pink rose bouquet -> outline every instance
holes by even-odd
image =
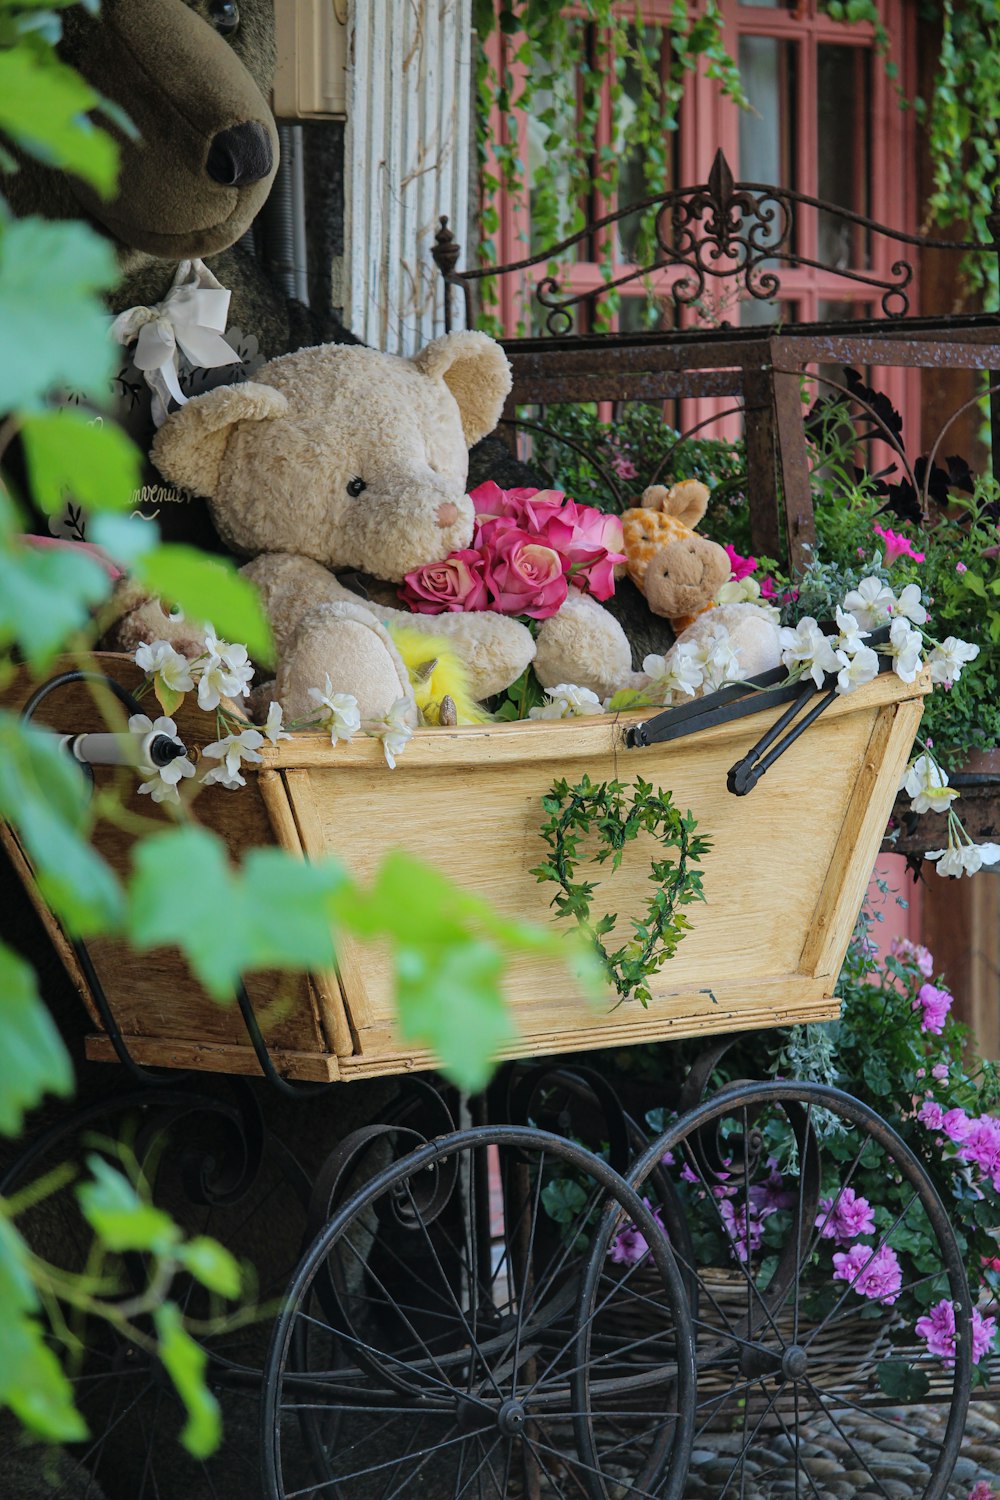
[[[399,597],[414,611],[424,613],[483,609],[540,619],[551,617],[565,601],[572,586],[603,602],[614,592],[614,567],[625,562],[621,518],[578,503],[556,490],[511,489],[506,492],[490,481],[471,493],[477,519],[470,547],[405,575]]]

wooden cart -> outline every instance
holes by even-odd
[[[693,928],[653,982],[650,1004],[587,1005],[558,963],[520,959],[506,981],[517,1028],[507,1080],[490,1104],[453,1102],[419,1084],[385,1123],[350,1134],[309,1183],[286,1142],[260,1129],[246,1089],[184,1083],[110,1098],[42,1138],[0,1185],[9,1193],[57,1160],[127,1132],[156,1197],[192,1228],[264,1249],[288,1287],[268,1345],[208,1347],[216,1390],[261,1390],[261,1466],[266,1497],[392,1495],[681,1500],[699,1434],[726,1429],[739,1493],[766,1495],[757,1448],[785,1434],[779,1474],[824,1495],[812,1468],[818,1435],[872,1392],[826,1386],[819,1356],[840,1313],[800,1320],[801,1273],[820,1253],[825,1134],[832,1121],[884,1156],[888,1178],[913,1187],[908,1214],[931,1226],[939,1279],[968,1329],[968,1285],[948,1219],[920,1163],[876,1116],[833,1088],[777,1082],[733,1086],[702,1102],[697,1089],[655,1145],[580,1062],[544,1068],[515,1060],[835,1018],[834,987],[921,714],[926,679],[907,687],[889,672],[829,706],[747,797],[727,792],[727,774],[780,715],[777,706],[673,741],[629,749],[626,738],[642,715],[417,731],[392,772],[378,743],[299,735],[265,751],[238,794],[212,786],[198,793],[197,814],[236,854],[273,843],[311,860],[332,853],[364,879],[394,845],[413,851],[508,915],[547,922],[550,891],[530,873],[543,856],[541,799],[555,779],[645,778],[693,813],[713,846],[704,863],[705,904],[689,908]],[[131,956],[109,940],[72,945],[38,904],[94,1023],[87,1054],[148,1069],[268,1076],[285,1089],[431,1070],[434,1057],[402,1044],[395,1027],[389,954],[344,938],[335,972],[302,977],[248,975],[240,1008],[222,1008],[200,990],[177,951]],[[782,1120],[801,1160],[794,1202],[764,1255],[750,1235],[750,1206],[772,1169],[766,1141]],[[719,1296],[717,1269],[699,1267],[689,1194],[699,1203],[743,1205],[744,1231],[727,1220],[736,1300]],[[957,1457],[970,1381],[967,1340],[946,1383],[951,1409],[916,1496],[940,1498]],[[72,682],[46,697],[35,717],[66,734],[97,727],[90,685]],[[648,899],[649,852],[637,844],[613,879],[612,907],[624,918]],[[128,834],[102,823],[95,843],[116,870],[129,867]],[[155,1427],[131,1493],[152,1500],[160,1458]],[[183,708],[177,727],[194,754],[208,738],[206,715]],[[98,670],[129,690],[139,678],[129,659],[101,657]],[[238,1141],[236,1182],[220,1165],[231,1137]],[[31,870],[10,834],[7,843],[31,889]],[[883,1493],[876,1458],[869,1464],[873,1493]],[[11,697],[22,708],[32,689],[25,680]],[[52,1201],[39,1228],[51,1234]]]

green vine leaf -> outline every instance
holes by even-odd
[[[695,834],[696,822],[690,811],[683,816],[673,804],[670,793],[654,788],[640,777],[630,789],[617,779],[594,786],[587,775],[572,788],[565,779],[556,781],[541,803],[549,818],[539,832],[551,851],[550,857],[531,871],[540,883],[553,882],[560,888],[551,903],[559,918],[572,918],[588,935],[620,1002],[634,995],[645,1007],[651,999],[649,980],[673,954],[691,924],[679,908],[704,898],[701,871],[694,868],[711,846],[707,838]],[[600,865],[609,863],[612,873],[619,869],[627,846],[642,832],[654,838],[667,850],[677,850],[676,859],[657,857],[651,861],[650,878],[655,887],[641,919],[630,918],[633,932],[631,939],[610,953],[603,941],[619,922],[617,912],[590,917],[596,883],[575,879],[582,841],[595,834],[598,842],[589,856]]]

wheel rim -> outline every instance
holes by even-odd
[[[524,1127],[483,1127],[441,1137],[384,1170],[341,1208],[307,1251],[275,1331],[265,1376],[263,1447],[267,1494],[275,1500],[327,1494],[343,1500],[370,1493],[397,1495],[436,1493],[491,1500],[512,1495],[592,1496],[596,1500],[674,1493],[661,1487],[686,1470],[693,1400],[693,1342],[681,1285],[668,1245],[642,1201],[602,1159],[559,1137]],[[630,1221],[648,1233],[661,1303],[670,1308],[679,1360],[671,1395],[687,1398],[672,1414],[670,1443],[655,1455],[655,1467],[627,1452],[608,1464],[608,1414],[578,1380],[591,1338],[581,1294],[592,1235]],[[289,1433],[305,1407],[313,1414],[315,1484],[297,1490],[288,1479]],[[430,1220],[422,1220],[417,1201],[434,1202],[432,1175],[443,1163],[454,1174],[455,1192]],[[550,1184],[567,1180],[580,1190],[574,1209],[559,1222],[544,1211],[546,1203],[563,1210]],[[341,1287],[333,1321],[317,1290],[324,1274]]]
[[[913,1500],[941,1500],[958,1457],[968,1403],[971,1371],[970,1298],[962,1258],[936,1188],[918,1158],[891,1127],[860,1102],[827,1086],[781,1082],[731,1085],[674,1123],[648,1150],[631,1175],[632,1184],[656,1206],[656,1175],[665,1165],[685,1198],[693,1249],[674,1244],[681,1273],[698,1281],[698,1298],[692,1309],[699,1381],[693,1446],[705,1465],[705,1493],[730,1497],[768,1496],[770,1481],[780,1481],[783,1494],[826,1500],[829,1479],[849,1474],[857,1494],[890,1497],[900,1477],[892,1437],[906,1431]],[[934,1358],[912,1330],[915,1316],[946,1299],[956,1308],[957,1350],[953,1366]],[[949,1406],[944,1432],[913,1434],[901,1392],[909,1388],[914,1402],[926,1379],[932,1400]],[[775,1170],[774,1150],[795,1146],[800,1165],[796,1172]],[[872,1202],[875,1232],[850,1237],[849,1231],[868,1219],[857,1197]]]

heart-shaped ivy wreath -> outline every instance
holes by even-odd
[[[571,787],[565,779],[555,782],[541,803],[549,818],[539,832],[551,851],[550,858],[530,871],[540,882],[553,881],[561,887],[551,903],[559,917],[572,917],[590,937],[621,1002],[633,995],[646,1007],[651,997],[647,982],[675,952],[690,923],[680,908],[704,898],[701,870],[693,868],[710,848],[710,840],[695,833],[696,821],[690,810],[683,815],[673,804],[671,795],[638,778],[632,787],[616,779],[595,786],[585,774],[581,782]],[[626,846],[644,832],[652,836],[667,850],[677,854],[653,858],[649,877],[655,888],[641,919],[632,918],[633,938],[610,953],[602,940],[616,925],[618,913],[607,913],[595,920],[590,916],[596,882],[575,880],[581,842],[595,832],[599,843],[590,856],[597,864],[611,863],[612,873],[620,867]]]

